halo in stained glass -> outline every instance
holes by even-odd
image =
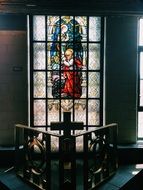
[[[46,64],[45,63],[45,44],[43,43],[34,43],[33,46],[33,55],[34,53],[33,57],[34,61],[33,59],[34,65],[34,69],[39,70],[45,69]]]
[[[100,44],[95,44],[91,43],[93,44],[89,44],[89,57],[88,62],[89,60],[89,66],[88,64],[89,69],[96,70],[100,69]]]
[[[100,41],[101,37],[101,18],[99,17],[89,17],[89,41]]]
[[[89,78],[88,83],[88,96],[91,98],[99,98],[100,96],[100,73],[98,72],[89,72],[88,75]]]
[[[73,42],[68,42],[66,43],[61,43],[61,48],[60,46],[61,54],[61,65],[62,63],[62,62],[65,57],[65,53],[67,49],[71,49],[75,52],[73,53],[77,53],[73,50],[74,46]]]
[[[73,34],[73,29],[75,25],[75,21],[72,16],[62,16],[61,19],[61,29],[60,27],[61,33],[61,41],[66,41],[64,42],[69,41],[73,41],[74,34],[73,36],[74,32]]]
[[[100,109],[99,111],[100,107],[100,101],[98,100],[89,100],[88,103],[88,125],[100,125],[99,117]]]
[[[46,79],[45,72],[34,72],[33,74],[34,88],[34,98],[42,98],[46,97],[46,85],[45,87],[46,83]]]
[[[40,16],[37,15],[35,16],[33,16],[33,39],[39,41],[45,40],[45,16],[38,15]]]
[[[46,125],[46,113],[45,110],[46,112],[46,107],[45,100],[34,100],[34,124],[35,126]]]

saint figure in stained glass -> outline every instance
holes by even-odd
[[[71,97],[80,98],[82,92],[81,83],[82,82],[81,78],[81,74],[80,70],[82,69],[82,63],[79,59],[75,58],[73,60],[73,49],[70,49],[70,48],[65,51],[65,55],[62,61],[62,67],[63,69],[62,76],[64,79],[65,80],[63,88],[61,90],[61,95],[65,97]]]
[[[64,16],[61,20],[56,21],[54,26],[53,28],[52,39],[51,52],[50,52],[52,71],[52,93],[53,97],[57,98],[61,97],[70,98],[80,98],[82,94],[82,86],[81,88],[82,80],[82,74],[81,69],[82,71],[83,53],[83,49],[81,41],[82,38],[81,33],[81,27],[79,23],[72,17],[68,17]]]

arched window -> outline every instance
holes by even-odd
[[[83,121],[87,129],[93,127],[103,125],[103,48],[103,31],[104,21],[102,17],[88,16],[58,16],[36,15],[30,17],[30,82],[31,86],[30,97],[30,110],[31,116],[30,121],[31,121],[30,125],[36,127],[48,127],[52,121],[63,121],[63,112],[70,111],[72,116],[72,121]]]

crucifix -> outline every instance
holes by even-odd
[[[71,157],[70,157],[73,150],[71,149],[73,148],[72,145],[73,141],[69,141],[70,137],[71,139],[71,130],[83,130],[84,124],[83,126],[83,122],[71,122],[71,112],[64,112],[63,115],[63,122],[51,122],[51,130],[63,130],[63,134],[64,140],[67,140],[68,138],[68,142],[65,142],[64,145],[66,146],[63,146],[62,150],[64,150],[64,157],[63,162],[64,166],[63,164],[64,169],[71,169],[74,162],[73,161]]]
[[[64,112],[63,115],[63,122],[51,122],[51,130],[63,130],[64,134],[62,135],[67,136],[71,136],[71,130],[83,130],[83,122],[71,122],[71,112]]]

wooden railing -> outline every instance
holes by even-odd
[[[39,130],[34,128],[18,124],[16,125],[15,142],[16,155],[15,156],[15,168],[17,175],[22,178],[37,189],[50,190],[76,190],[80,189],[87,190],[92,190],[102,182],[107,179],[116,172],[118,167],[117,154],[117,123],[108,125],[99,127],[92,131],[88,131],[80,132],[80,134],[75,134],[68,136],[69,137],[60,134],[56,134],[52,132]]]

